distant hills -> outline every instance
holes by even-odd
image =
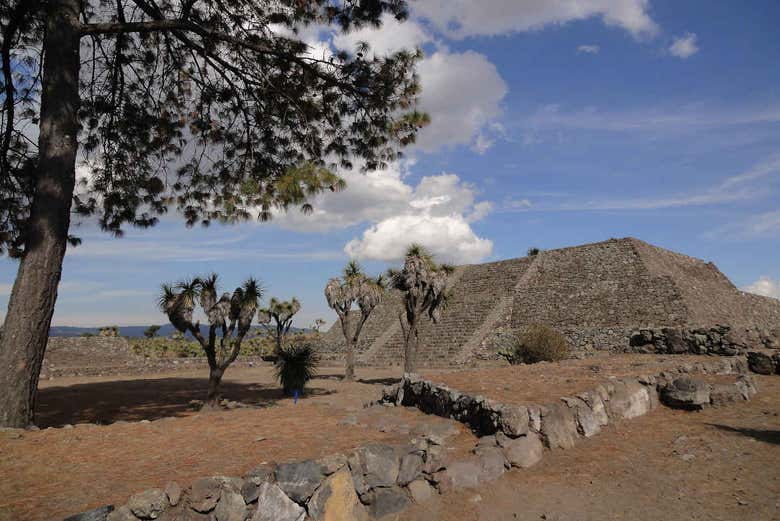
[[[50,336],[65,337],[78,337],[87,334],[97,335],[100,328],[94,327],[52,326],[50,330]],[[144,331],[150,326],[119,326],[119,336],[134,338],[144,337]],[[175,332],[175,328],[171,324],[167,324],[161,326],[157,333],[157,336],[164,337],[169,337]],[[292,327],[289,332],[306,332],[310,329]],[[201,330],[205,336],[208,332],[208,326],[201,325]]]

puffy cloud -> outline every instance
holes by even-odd
[[[598,45],[579,45],[577,49],[578,53],[593,54],[598,54],[600,51],[600,46]]]
[[[668,50],[672,55],[682,59],[686,59],[700,51],[697,45],[697,35],[689,32],[684,35],[685,36],[675,38]]]
[[[751,284],[743,288],[744,291],[764,296],[780,299],[780,280],[774,280],[765,276],[760,278]]]
[[[407,165],[400,163],[394,163],[384,170],[362,173],[354,170],[341,173],[347,184],[347,188],[341,192],[333,194],[329,193],[317,196],[311,202],[314,209],[312,214],[308,215],[292,210],[274,217],[274,222],[286,229],[301,231],[324,231],[345,228],[367,222],[375,222],[407,210],[413,197],[414,188],[403,181],[403,177],[407,174]]]
[[[500,103],[509,89],[493,64],[484,55],[471,51],[460,53],[450,53],[441,49],[423,60],[418,67],[422,89],[420,104],[422,109],[431,115],[431,124],[420,131],[416,145],[423,150],[430,152],[447,145],[473,145],[478,152],[484,153],[492,144],[501,127],[496,125],[496,121],[502,113]]]
[[[365,231],[361,239],[355,239],[346,244],[345,251],[352,258],[391,261],[401,259],[407,247],[412,243],[419,243],[425,246],[441,260],[459,263],[473,263],[482,260],[492,252],[492,241],[478,237],[463,217],[458,215],[438,216],[424,215],[405,215],[393,217],[380,222]]]
[[[322,231],[345,228],[368,223],[369,228],[347,244],[344,250],[349,256],[367,260],[396,260],[401,258],[406,247],[414,241],[424,244],[443,260],[455,262],[477,262],[492,253],[492,242],[477,236],[471,228],[471,223],[484,219],[493,207],[489,201],[477,201],[477,189],[454,174],[446,173],[423,177],[415,187],[405,181],[408,165],[395,163],[385,170],[364,174],[352,172],[346,174],[347,187],[343,192],[318,196],[313,202],[314,213],[307,216],[294,211],[276,216],[274,222],[283,228],[299,231]]]
[[[600,17],[606,25],[622,27],[636,37],[655,34],[659,29],[648,14],[649,0],[484,0],[479,2],[471,0],[418,0],[414,5],[414,13],[427,19],[439,30],[451,38],[461,38],[483,35],[495,35],[539,29],[548,25],[559,24],[596,17]]]

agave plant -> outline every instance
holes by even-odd
[[[403,308],[399,314],[405,345],[404,372],[412,372],[416,371],[416,354],[419,341],[419,321],[425,314],[434,322],[438,322],[446,303],[447,293],[447,285],[449,277],[454,272],[454,267],[446,264],[437,264],[431,253],[421,245],[413,244],[407,250],[404,261],[404,267],[400,270],[388,270],[389,286],[403,293]]]
[[[236,359],[240,351],[242,341],[251,327],[251,323],[262,296],[262,290],[255,279],[250,278],[244,282],[242,286],[235,289],[232,295],[224,292],[218,300],[218,279],[216,273],[206,277],[182,281],[174,285],[163,283],[158,303],[161,310],[166,313],[172,325],[182,334],[190,333],[199,343],[205,352],[209,367],[209,387],[206,403],[207,407],[219,404],[221,381],[225,371]],[[208,337],[204,337],[200,329],[200,322],[193,322],[193,314],[197,303],[199,303],[208,320],[209,326]]]
[[[294,316],[301,308],[301,304],[295,297],[290,301],[282,301],[274,297],[270,301],[268,307],[259,309],[258,312],[258,320],[260,324],[268,325],[274,320],[274,335],[276,343],[276,354],[278,355],[282,348],[282,344],[284,339],[289,332]]]
[[[353,260],[347,264],[341,277],[335,277],[329,280],[325,288],[325,296],[328,304],[338,315],[346,345],[345,380],[354,381],[355,353],[361,330],[373,311],[379,303],[385,291],[383,277],[371,278],[366,275],[359,264]],[[351,310],[356,304],[361,314],[353,327]]]
[[[318,359],[316,351],[310,344],[294,344],[284,349],[280,350],[276,364],[276,376],[282,386],[284,395],[291,396],[296,394],[303,394],[305,386],[316,374],[316,368],[318,363]]]

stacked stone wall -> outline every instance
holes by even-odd
[[[578,247],[542,252],[537,258],[534,276],[518,285],[515,292],[511,324],[516,329],[535,323],[544,324],[557,328],[576,328],[580,329],[622,327],[644,324],[674,325],[684,323],[689,311],[671,279],[665,276],[652,276],[628,241],[611,240],[605,242]]]
[[[686,326],[707,327],[719,324],[768,328],[780,326],[780,300],[752,295],[739,291],[723,273],[712,263],[667,250],[633,239],[625,240],[636,251],[639,258],[650,274],[656,277],[669,277],[673,282],[688,311],[685,321]],[[672,325],[672,322],[662,323],[657,321],[656,325]]]

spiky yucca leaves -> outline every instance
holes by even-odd
[[[399,315],[405,342],[405,372],[414,372],[416,368],[416,353],[418,341],[419,319],[424,315],[428,315],[433,322],[439,322],[442,310],[446,307],[448,277],[454,272],[454,267],[446,264],[437,264],[432,254],[424,246],[417,244],[412,244],[407,250],[404,260],[404,267],[400,270],[388,270],[389,286],[403,293],[404,308]]]
[[[274,333],[276,341],[276,348],[277,356],[281,349],[283,340],[288,333],[292,323],[294,315],[301,309],[301,304],[295,297],[290,301],[283,301],[276,298],[272,297],[267,308],[258,309],[258,321],[262,324],[269,324],[273,319],[274,323]]]
[[[329,280],[324,291],[326,300],[330,308],[335,310],[340,320],[346,344],[345,380],[354,380],[355,351],[363,326],[373,311],[380,302],[385,290],[384,286],[385,282],[383,277],[371,278],[366,275],[357,261],[352,260],[345,267],[341,277],[335,277]],[[350,311],[355,304],[360,309],[360,317],[353,328],[351,321]]]
[[[238,356],[243,338],[251,328],[251,324],[263,292],[256,279],[250,278],[232,294],[225,292],[217,301],[218,287],[218,278],[215,273],[206,277],[182,281],[174,285],[166,284],[162,286],[159,305],[176,329],[182,333],[190,333],[200,344],[206,355],[210,367],[209,390],[206,405],[211,406],[218,404],[220,383],[225,370]],[[193,323],[193,313],[197,302],[199,303],[209,322],[209,337],[204,337],[200,330],[200,322]],[[219,329],[222,336],[216,336]]]
[[[303,394],[306,383],[312,379],[316,374],[317,365],[319,360],[315,349],[309,344],[293,344],[284,349],[280,350],[276,364],[276,376],[282,386],[284,394],[288,396],[294,395],[297,390],[299,394]]]

